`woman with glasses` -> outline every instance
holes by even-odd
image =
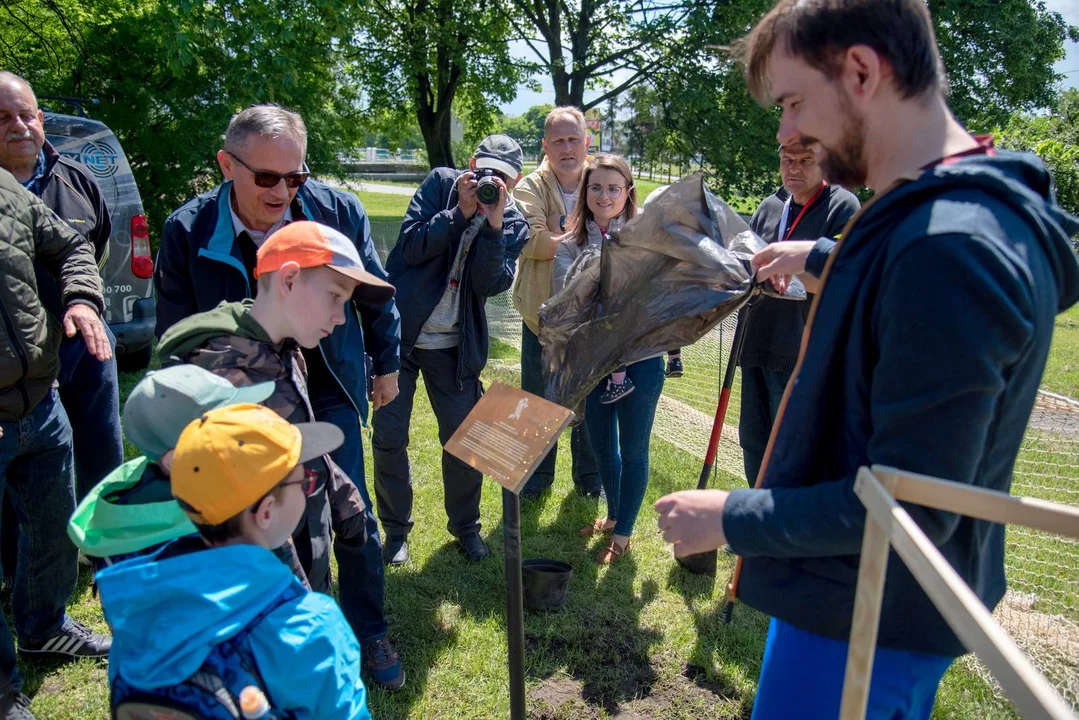
[[[649,448],[652,425],[664,380],[664,361],[660,353],[616,371],[611,378],[612,384],[623,378],[633,392],[621,392],[614,403],[610,401],[610,385],[601,382],[586,399],[585,418],[607,501],[607,515],[580,531],[580,537],[613,536],[595,560],[600,564],[609,564],[628,552],[634,525],[642,504],[649,477]],[[568,232],[559,246],[552,266],[552,292],[557,293],[565,286],[572,264],[588,248],[601,246],[611,232],[632,219],[637,214],[637,196],[630,167],[623,158],[613,155],[599,155],[586,166],[575,209],[567,219]]]

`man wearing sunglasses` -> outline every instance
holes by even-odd
[[[300,115],[275,105],[254,105],[233,117],[217,157],[225,182],[175,211],[166,221],[155,269],[158,304],[156,333],[158,338],[184,318],[216,308],[222,302],[235,302],[255,297],[259,288],[254,276],[258,250],[276,230],[294,221],[311,220],[338,231],[354,244],[364,270],[383,281],[387,278],[370,238],[370,226],[363,206],[353,194],[334,189],[309,178],[305,161],[307,132]],[[365,481],[360,425],[368,420],[367,354],[371,359],[375,378],[370,400],[375,410],[396,398],[401,322],[393,299],[380,304],[349,302],[344,321],[313,347],[302,350],[308,373],[308,394],[316,420],[337,424],[345,434],[345,441],[330,457],[355,483],[364,501],[368,541],[359,553],[346,553],[334,544],[341,582],[341,605],[362,644],[376,684],[398,688],[403,678],[399,659],[387,639],[381,542]],[[311,567],[328,566],[329,538],[312,538]]]

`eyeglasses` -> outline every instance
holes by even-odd
[[[595,196],[599,196],[606,195],[614,199],[618,199],[627,188],[624,186],[620,186],[612,185],[605,188],[601,185],[597,184],[589,184],[587,188],[588,193]]]
[[[303,469],[303,478],[291,481],[287,480],[279,483],[280,488],[292,485],[299,485],[304,495],[309,497],[315,493],[318,488],[319,482],[319,477],[316,471],[305,466]]]
[[[274,188],[284,179],[287,189],[296,189],[302,186],[309,177],[310,173],[302,171],[284,174],[268,171],[254,169],[234,153],[226,150],[225,152],[253,174],[255,186],[266,188]]]

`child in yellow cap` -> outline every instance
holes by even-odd
[[[261,693],[277,715],[367,720],[366,691],[360,676],[360,647],[333,598],[306,590],[271,550],[285,543],[306,512],[306,498],[320,491],[317,475],[305,469],[305,464],[337,448],[344,438],[339,428],[329,423],[290,424],[268,408],[252,404],[239,404],[209,411],[184,429],[173,455],[171,490],[199,532],[172,542],[154,554],[119,563],[100,572],[97,577],[104,614],[114,633],[109,671],[113,711],[129,706],[180,707],[199,717],[219,717],[219,704],[241,706],[241,697]]]

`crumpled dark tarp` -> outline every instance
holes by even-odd
[[[570,268],[564,289],[544,303],[539,310],[540,338],[547,399],[574,410],[580,420],[585,396],[613,370],[672,349],[693,344],[729,315],[738,311],[758,288],[774,296],[771,287],[754,282],[748,260],[766,245],[736,212],[710,192],[698,173],[671,186],[622,229],[612,234],[599,251],[588,247]],[[805,288],[795,279],[784,298],[805,300]]]

